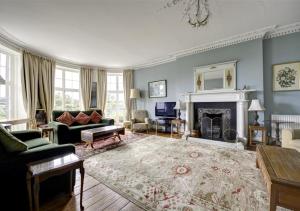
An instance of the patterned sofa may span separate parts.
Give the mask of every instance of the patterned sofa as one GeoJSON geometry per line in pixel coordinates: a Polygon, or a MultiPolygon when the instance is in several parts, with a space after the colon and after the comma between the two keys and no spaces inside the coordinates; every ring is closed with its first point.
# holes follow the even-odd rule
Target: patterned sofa
{"type": "MultiPolygon", "coordinates": [[[[52,114],[52,119],[53,121],[49,123],[49,127],[50,126],[54,128],[54,142],[59,144],[72,143],[76,143],[81,142],[81,131],[84,130],[89,129],[106,126],[113,125],[114,125],[114,120],[112,119],[102,119],[100,123],[95,124],[93,123],[89,123],[85,125],[81,125],[77,123],[74,123],[70,126],[67,125],[60,122],[56,121],[57,118],[62,115],[65,111],[53,111],[52,114]]],[[[74,117],[75,117],[81,112],[79,111],[67,111],[74,117]]],[[[90,111],[81,111],[82,112],[90,116],[93,111],[93,110],[88,110],[90,111]]],[[[100,110],[95,110],[96,111],[101,115],[102,115],[102,111],[100,110]]]]}

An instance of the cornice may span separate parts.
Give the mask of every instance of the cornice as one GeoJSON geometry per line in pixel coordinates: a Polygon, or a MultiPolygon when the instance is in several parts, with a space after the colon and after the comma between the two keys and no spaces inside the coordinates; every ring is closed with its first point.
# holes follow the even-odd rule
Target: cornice
{"type": "Polygon", "coordinates": [[[265,39],[269,39],[281,36],[287,35],[293,33],[300,32],[300,22],[297,22],[292,24],[280,26],[275,28],[274,30],[269,30],[271,31],[267,32],[264,38],[265,39]]]}

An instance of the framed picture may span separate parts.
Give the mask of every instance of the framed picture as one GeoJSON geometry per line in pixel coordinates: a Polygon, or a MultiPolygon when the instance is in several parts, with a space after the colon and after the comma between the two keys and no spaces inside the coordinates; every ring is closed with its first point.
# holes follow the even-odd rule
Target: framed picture
{"type": "Polygon", "coordinates": [[[149,98],[156,98],[167,97],[167,81],[165,80],[162,80],[158,81],[148,82],[148,90],[149,98]]]}
{"type": "Polygon", "coordinates": [[[300,90],[300,62],[290,62],[292,63],[279,64],[273,65],[273,91],[283,91],[296,90],[300,90]]]}

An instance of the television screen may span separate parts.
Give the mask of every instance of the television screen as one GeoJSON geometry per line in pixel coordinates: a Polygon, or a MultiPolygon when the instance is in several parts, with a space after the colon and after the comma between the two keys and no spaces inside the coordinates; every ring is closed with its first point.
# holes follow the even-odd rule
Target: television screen
{"type": "Polygon", "coordinates": [[[176,104],[176,102],[157,102],[155,108],[155,114],[156,116],[165,117],[176,117],[176,110],[174,108],[176,104]]]}

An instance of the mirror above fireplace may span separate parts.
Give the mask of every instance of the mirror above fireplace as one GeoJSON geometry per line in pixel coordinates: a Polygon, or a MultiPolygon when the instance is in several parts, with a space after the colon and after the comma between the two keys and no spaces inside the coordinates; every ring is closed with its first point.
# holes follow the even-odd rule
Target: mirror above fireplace
{"type": "Polygon", "coordinates": [[[229,62],[209,65],[207,66],[196,67],[194,73],[194,86],[195,92],[199,92],[213,90],[235,90],[236,88],[236,62],[238,61],[231,61],[229,62]]]}

